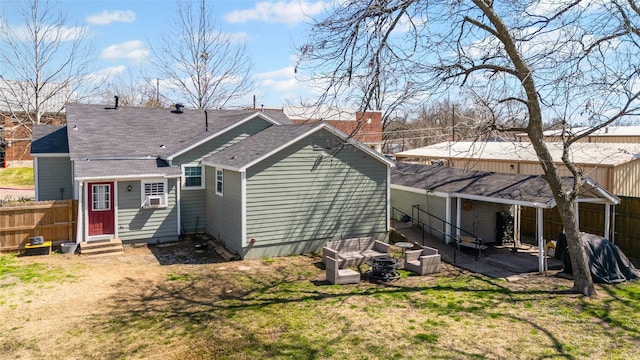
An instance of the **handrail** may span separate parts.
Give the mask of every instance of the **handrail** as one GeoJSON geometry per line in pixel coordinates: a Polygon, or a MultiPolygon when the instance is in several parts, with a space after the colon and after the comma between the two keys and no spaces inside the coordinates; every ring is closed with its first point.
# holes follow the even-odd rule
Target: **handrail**
{"type": "MultiPolygon", "coordinates": [[[[460,240],[458,237],[423,222],[420,218],[416,218],[392,206],[392,220],[396,221],[395,218],[396,212],[411,219],[412,224],[419,225],[422,232],[422,243],[424,246],[425,234],[425,227],[431,230],[432,233],[436,232],[440,234],[445,238],[447,237],[451,239],[455,245],[454,256],[454,263],[456,263],[457,255],[457,251],[459,251],[460,244],[460,240]]],[[[413,205],[412,210],[415,208],[419,209],[418,215],[422,212],[431,217],[435,218],[443,223],[443,227],[448,225],[465,233],[471,236],[468,237],[475,239],[476,247],[478,250],[482,244],[480,238],[473,234],[430,213],[419,208],[419,205],[413,205]]],[[[478,255],[476,255],[476,262],[478,259],[478,255]]]]}
{"type": "MultiPolygon", "coordinates": [[[[457,241],[455,237],[449,234],[448,234],[444,231],[436,228],[430,225],[425,223],[419,219],[414,218],[408,214],[394,207],[393,206],[392,211],[395,212],[402,214],[400,215],[405,215],[411,219],[412,223],[415,222],[419,225],[421,226],[422,234],[423,235],[422,240],[424,246],[424,229],[425,227],[439,233],[444,236],[447,236],[453,240],[454,242],[457,241]]],[[[393,213],[392,216],[396,214],[394,213],[393,213]]]]}
{"type": "Polygon", "coordinates": [[[470,237],[477,238],[477,236],[476,235],[457,226],[441,218],[422,209],[421,209],[419,205],[412,205],[412,211],[415,207],[418,211],[420,215],[421,211],[423,213],[444,223],[444,224],[454,228],[454,229],[459,230],[463,233],[470,236],[470,237]]]}

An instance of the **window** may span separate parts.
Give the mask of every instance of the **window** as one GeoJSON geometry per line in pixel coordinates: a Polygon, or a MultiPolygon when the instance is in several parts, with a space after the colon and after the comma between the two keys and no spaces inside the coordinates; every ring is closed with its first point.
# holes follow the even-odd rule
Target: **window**
{"type": "Polygon", "coordinates": [[[186,189],[204,189],[204,175],[203,171],[202,166],[198,165],[183,165],[183,187],[186,189]]]}
{"type": "Polygon", "coordinates": [[[103,211],[110,210],[111,201],[110,198],[110,185],[107,184],[103,185],[92,185],[92,211],[103,211]]]}
{"type": "Polygon", "coordinates": [[[219,169],[216,169],[216,194],[222,196],[223,194],[223,170],[219,169]]]}
{"type": "Polygon", "coordinates": [[[167,206],[167,185],[166,180],[150,180],[142,183],[142,208],[161,208],[167,206]]]}

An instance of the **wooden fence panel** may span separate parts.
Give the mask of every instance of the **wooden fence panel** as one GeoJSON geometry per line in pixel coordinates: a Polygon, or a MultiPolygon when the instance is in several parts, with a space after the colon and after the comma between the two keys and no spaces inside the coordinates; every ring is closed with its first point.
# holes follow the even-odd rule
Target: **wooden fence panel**
{"type": "MultiPolygon", "coordinates": [[[[615,220],[613,224],[615,233],[614,242],[628,257],[636,258],[640,258],[640,214],[640,198],[630,197],[620,197],[622,201],[615,209],[615,220]]],[[[603,236],[604,232],[604,205],[600,204],[596,204],[580,203],[580,230],[586,232],[603,236]]],[[[545,239],[557,239],[558,235],[562,230],[562,225],[560,219],[558,210],[554,207],[553,209],[544,210],[543,235],[545,239]]],[[[522,208],[521,227],[521,236],[535,238],[536,228],[536,209],[532,208],[522,208]]]]}
{"type": "Polygon", "coordinates": [[[51,241],[57,244],[62,242],[75,240],[77,208],[77,200],[60,200],[58,201],[50,201],[10,204],[0,206],[0,251],[14,251],[23,248],[30,238],[36,236],[43,236],[46,241],[51,241]]]}
{"type": "Polygon", "coordinates": [[[615,244],[619,246],[628,257],[636,258],[640,258],[640,198],[632,197],[621,197],[621,204],[616,206],[615,217],[615,244]]]}

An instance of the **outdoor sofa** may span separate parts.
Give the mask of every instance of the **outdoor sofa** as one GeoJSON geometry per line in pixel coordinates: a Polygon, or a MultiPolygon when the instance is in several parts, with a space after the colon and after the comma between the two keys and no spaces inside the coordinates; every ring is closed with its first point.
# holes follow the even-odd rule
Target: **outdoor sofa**
{"type": "Polygon", "coordinates": [[[381,241],[377,240],[372,237],[361,237],[357,238],[351,238],[332,241],[327,242],[323,248],[323,261],[326,265],[326,258],[330,257],[337,260],[340,268],[356,266],[360,265],[368,258],[379,256],[389,255],[390,245],[381,241]]]}

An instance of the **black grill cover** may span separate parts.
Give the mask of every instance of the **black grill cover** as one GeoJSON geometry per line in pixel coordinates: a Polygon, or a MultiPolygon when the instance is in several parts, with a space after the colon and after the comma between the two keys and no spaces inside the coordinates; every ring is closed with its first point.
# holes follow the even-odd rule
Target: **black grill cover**
{"type": "MultiPolygon", "coordinates": [[[[593,234],[581,233],[582,241],[588,260],[592,278],[595,283],[617,283],[640,278],[640,271],[633,266],[633,265],[618,247],[607,239],[593,234]]],[[[555,257],[564,261],[564,272],[571,274],[572,272],[570,259],[564,234],[561,234],[557,243],[555,257]]]]}

